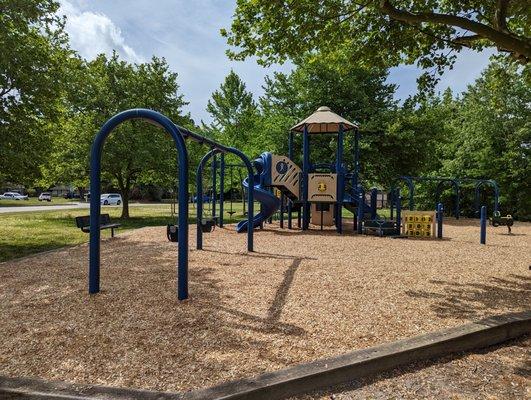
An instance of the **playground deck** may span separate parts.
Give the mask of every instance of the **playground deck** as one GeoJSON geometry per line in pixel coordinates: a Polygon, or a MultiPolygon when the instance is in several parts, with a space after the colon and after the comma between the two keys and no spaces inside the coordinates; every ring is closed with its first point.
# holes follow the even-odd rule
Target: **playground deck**
{"type": "MultiPolygon", "coordinates": [[[[280,230],[273,225],[255,233],[255,253],[246,253],[245,235],[236,234],[233,227],[218,229],[204,237],[205,251],[190,251],[190,299],[180,303],[176,298],[176,244],[165,241],[165,228],[144,228],[102,241],[102,292],[90,298],[87,293],[87,244],[0,264],[0,374],[173,391],[203,387],[295,364],[441,329],[499,313],[526,310],[530,305],[531,224],[516,223],[511,237],[503,227],[488,229],[487,246],[479,245],[479,221],[462,221],[446,223],[443,241],[383,238],[353,235],[338,235],[334,232],[280,230]]],[[[190,246],[195,246],[195,230],[190,230],[190,246]]]]}

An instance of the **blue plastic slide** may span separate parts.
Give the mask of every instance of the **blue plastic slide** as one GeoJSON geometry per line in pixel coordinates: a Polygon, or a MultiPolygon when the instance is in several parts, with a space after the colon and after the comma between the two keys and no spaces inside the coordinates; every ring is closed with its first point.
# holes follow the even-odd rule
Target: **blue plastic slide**
{"type": "MultiPolygon", "coordinates": [[[[262,223],[269,218],[278,210],[280,203],[279,199],[275,196],[267,189],[265,187],[265,182],[268,182],[268,176],[270,175],[271,161],[271,153],[263,153],[258,159],[254,161],[254,165],[258,172],[253,178],[254,192],[254,200],[260,202],[260,212],[253,217],[253,228],[259,227],[262,223]]],[[[239,222],[236,229],[238,233],[247,231],[248,219],[239,222]]],[[[245,189],[249,188],[248,178],[245,178],[242,183],[245,189]]]]}

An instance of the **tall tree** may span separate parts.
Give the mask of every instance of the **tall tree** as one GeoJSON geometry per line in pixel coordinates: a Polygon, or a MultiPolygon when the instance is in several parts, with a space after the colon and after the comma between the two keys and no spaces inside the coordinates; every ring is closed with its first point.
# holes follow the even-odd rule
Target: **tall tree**
{"type": "Polygon", "coordinates": [[[236,73],[232,69],[218,89],[214,92],[207,105],[207,112],[211,115],[213,122],[208,129],[214,137],[222,142],[226,145],[237,147],[245,151],[251,150],[252,144],[252,136],[256,126],[256,122],[258,113],[256,104],[251,93],[246,89],[246,85],[236,73]]]}
{"type": "MultiPolygon", "coordinates": [[[[150,62],[134,65],[121,61],[115,53],[111,58],[101,55],[91,62],[79,61],[72,72],[73,84],[69,91],[69,103],[68,118],[64,121],[62,134],[56,135],[53,169],[48,173],[51,179],[69,179],[83,185],[87,182],[90,146],[96,133],[106,120],[118,112],[132,108],[149,108],[163,113],[177,124],[189,127],[193,122],[188,115],[183,115],[182,108],[186,103],[179,91],[176,73],[170,72],[165,60],[154,57],[150,62]]],[[[105,145],[102,164],[103,176],[109,184],[118,187],[123,199],[122,219],[129,217],[129,198],[132,187],[140,183],[150,183],[168,187],[175,185],[176,173],[176,152],[173,140],[159,129],[142,121],[133,120],[123,124],[110,136],[105,145]]]]}
{"type": "Polygon", "coordinates": [[[67,38],[63,30],[63,21],[56,13],[58,6],[57,2],[49,0],[11,0],[0,2],[0,181],[8,181],[29,184],[39,176],[39,166],[47,157],[46,150],[49,144],[51,126],[60,114],[60,100],[64,81],[63,66],[67,60],[69,53],[66,46],[67,38]]]}
{"type": "Polygon", "coordinates": [[[250,56],[257,56],[262,63],[268,64],[289,59],[296,60],[309,53],[328,54],[341,50],[347,52],[351,61],[359,65],[386,67],[416,63],[427,71],[420,79],[421,84],[432,84],[435,79],[435,72],[441,73],[454,62],[455,54],[465,48],[481,50],[487,47],[494,47],[508,54],[510,58],[527,64],[531,58],[530,24],[531,6],[530,1],[508,0],[489,1],[427,0],[419,1],[397,0],[340,1],[336,0],[315,1],[311,0],[285,1],[251,0],[238,0],[234,18],[230,31],[222,30],[230,45],[237,49],[229,51],[229,55],[240,60],[250,56]]]}
{"type": "MultiPolygon", "coordinates": [[[[265,92],[260,101],[262,120],[265,127],[262,143],[273,151],[285,153],[287,149],[287,134],[291,126],[311,114],[320,106],[328,106],[336,113],[360,125],[365,165],[368,165],[381,156],[378,151],[378,142],[390,121],[396,107],[393,97],[395,86],[386,82],[387,74],[386,70],[359,68],[340,59],[316,58],[303,61],[289,74],[277,73],[266,79],[265,92]]],[[[325,161],[333,159],[336,143],[329,135],[312,137],[312,159],[325,161]]],[[[345,140],[345,159],[352,162],[353,146],[352,135],[348,134],[345,140]]],[[[370,179],[374,179],[371,169],[367,168],[370,179]]],[[[300,137],[296,136],[297,144],[300,149],[300,137]]]]}
{"type": "Polygon", "coordinates": [[[445,121],[453,135],[450,142],[444,149],[441,173],[456,176],[464,176],[494,179],[500,184],[502,209],[507,212],[527,219],[531,218],[531,186],[529,178],[531,174],[531,91],[529,70],[523,71],[519,67],[502,62],[495,62],[488,67],[474,84],[470,86],[458,103],[458,108],[445,121]]]}

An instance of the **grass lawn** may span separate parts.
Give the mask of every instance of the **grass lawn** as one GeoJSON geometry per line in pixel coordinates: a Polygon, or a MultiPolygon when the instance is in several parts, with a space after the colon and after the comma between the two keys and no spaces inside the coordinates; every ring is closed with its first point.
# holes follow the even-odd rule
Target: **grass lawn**
{"type": "MultiPolygon", "coordinates": [[[[69,210],[33,212],[24,212],[0,214],[0,262],[56,248],[88,242],[89,236],[76,227],[74,217],[89,214],[89,209],[73,209],[69,210]]],[[[121,207],[103,207],[101,212],[110,214],[112,220],[122,224],[119,230],[134,229],[147,226],[162,226],[175,221],[170,212],[170,206],[165,207],[159,206],[130,207],[131,218],[124,220],[120,219],[121,207]]],[[[243,218],[241,204],[234,203],[233,208],[236,213],[230,221],[226,214],[225,223],[234,222],[243,218]]],[[[194,206],[190,204],[190,223],[195,223],[196,210],[194,206]]],[[[110,230],[102,230],[102,237],[110,236],[110,230]]],[[[207,207],[204,216],[210,215],[207,207]]],[[[229,211],[228,204],[226,204],[226,211],[229,211]]],[[[254,209],[259,209],[257,204],[254,209]]]]}
{"type": "MultiPolygon", "coordinates": [[[[65,246],[83,243],[88,241],[89,235],[83,232],[75,226],[74,217],[89,214],[89,209],[57,210],[0,214],[0,262],[29,255],[40,252],[65,246]]],[[[120,219],[121,207],[103,207],[101,212],[110,214],[112,220],[121,223],[121,230],[134,229],[149,226],[162,226],[175,221],[170,212],[170,206],[152,205],[154,206],[130,207],[131,218],[124,220],[120,219]]],[[[236,213],[230,219],[228,213],[230,207],[229,203],[225,203],[225,223],[231,223],[245,218],[242,211],[242,203],[233,203],[233,209],[236,213]]],[[[190,204],[190,223],[195,223],[196,212],[195,206],[190,204]]],[[[352,218],[352,214],[345,209],[343,213],[344,218],[352,218]]],[[[110,236],[110,230],[102,230],[102,237],[110,236]]],[[[205,206],[204,216],[210,216],[209,206],[205,206]]],[[[388,210],[379,210],[379,214],[388,215],[388,210]]],[[[255,203],[255,212],[259,211],[259,204],[255,203]]]]}
{"type": "Polygon", "coordinates": [[[65,199],[61,197],[54,197],[51,202],[43,201],[38,201],[38,198],[30,198],[27,200],[8,200],[0,199],[0,207],[11,207],[16,206],[20,207],[27,206],[35,206],[37,205],[42,206],[46,206],[66,204],[75,203],[79,202],[79,199],[65,199]]]}

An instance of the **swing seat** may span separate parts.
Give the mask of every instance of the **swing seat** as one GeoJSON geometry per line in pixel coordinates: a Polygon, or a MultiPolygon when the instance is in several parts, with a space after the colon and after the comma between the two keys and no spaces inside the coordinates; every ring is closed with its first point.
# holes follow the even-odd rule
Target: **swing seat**
{"type": "Polygon", "coordinates": [[[212,232],[215,228],[217,221],[217,217],[214,218],[202,219],[201,224],[201,229],[203,233],[208,233],[212,232]]]}
{"type": "Polygon", "coordinates": [[[178,242],[178,226],[173,224],[168,224],[167,227],[167,237],[170,242],[178,242]]]}

